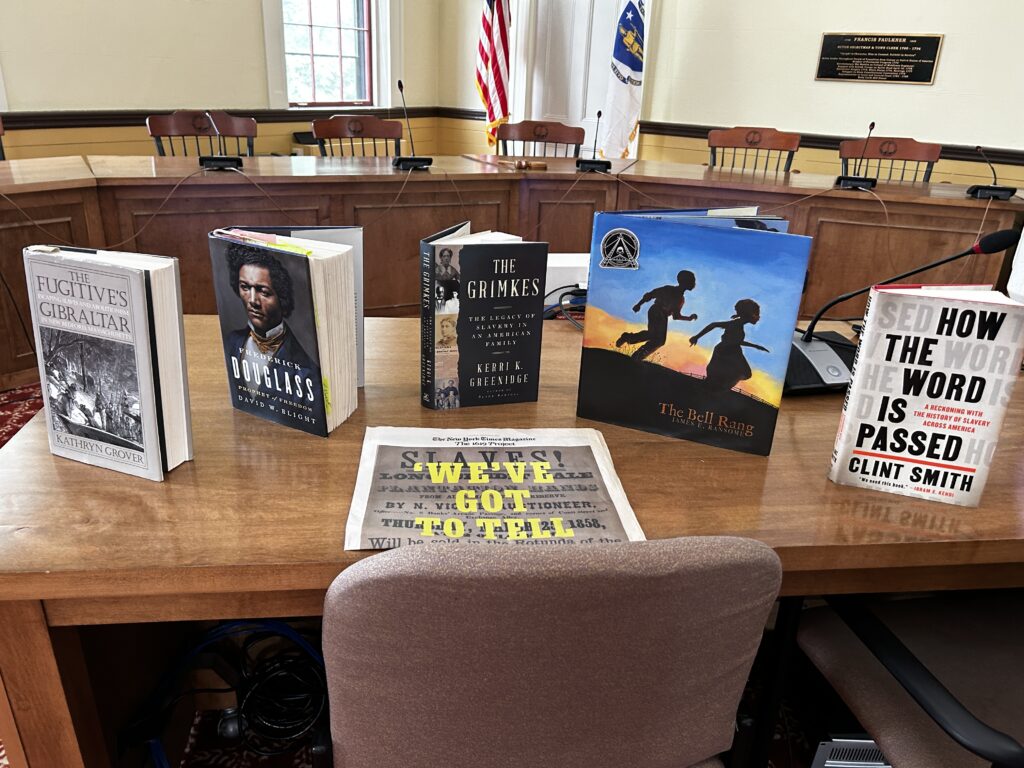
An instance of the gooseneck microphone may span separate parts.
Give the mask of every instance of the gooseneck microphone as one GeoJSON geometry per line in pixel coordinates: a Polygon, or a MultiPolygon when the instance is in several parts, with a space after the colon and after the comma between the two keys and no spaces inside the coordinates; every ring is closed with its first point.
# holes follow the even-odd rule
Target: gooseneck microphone
{"type": "Polygon", "coordinates": [[[815,335],[815,327],[824,314],[834,306],[854,297],[868,293],[873,286],[892,284],[927,270],[935,268],[973,254],[994,254],[1014,247],[1021,238],[1021,231],[1012,229],[1006,229],[987,234],[963,251],[923,265],[903,273],[841,295],[829,301],[816,313],[803,332],[795,332],[784,391],[788,393],[799,392],[807,393],[846,388],[850,381],[850,365],[852,361],[852,345],[837,334],[828,334],[828,340],[815,335]],[[837,348],[847,350],[846,359],[841,358],[837,348]]]}
{"type": "Polygon", "coordinates": [[[1008,200],[1017,192],[1017,188],[1002,186],[999,185],[995,168],[980,145],[975,147],[975,151],[981,156],[988,166],[992,174],[993,183],[990,185],[971,185],[966,191],[966,196],[977,199],[987,199],[1008,200]]]}
{"type": "Polygon", "coordinates": [[[877,179],[872,177],[864,177],[859,175],[862,163],[865,157],[869,141],[875,127],[875,123],[873,120],[869,125],[867,136],[864,141],[861,153],[854,166],[853,171],[853,175],[841,175],[837,177],[835,184],[839,189],[870,189],[875,187],[877,183],[877,179]]]}
{"type": "Polygon", "coordinates": [[[404,86],[402,80],[398,79],[397,85],[402,101],[402,106],[408,133],[411,152],[411,156],[396,156],[393,161],[392,165],[400,170],[408,171],[411,170],[426,170],[433,162],[433,157],[416,156],[412,130],[404,95],[404,86]]]}
{"type": "Polygon", "coordinates": [[[576,164],[577,170],[585,172],[609,172],[612,166],[611,161],[604,159],[597,159],[596,153],[600,122],[602,115],[602,111],[598,110],[596,114],[597,121],[594,131],[594,140],[592,152],[592,158],[588,159],[584,158],[577,158],[576,164]]]}

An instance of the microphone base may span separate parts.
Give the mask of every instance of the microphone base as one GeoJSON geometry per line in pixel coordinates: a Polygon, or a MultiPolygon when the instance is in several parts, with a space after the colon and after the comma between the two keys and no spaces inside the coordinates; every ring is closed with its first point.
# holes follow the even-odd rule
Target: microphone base
{"type": "Polygon", "coordinates": [[[426,170],[433,162],[433,157],[417,156],[398,156],[393,159],[392,166],[402,171],[419,170],[426,170]]]}
{"type": "Polygon", "coordinates": [[[835,186],[840,189],[873,189],[877,184],[877,178],[842,175],[836,178],[835,186]]]}
{"type": "Polygon", "coordinates": [[[204,169],[211,170],[240,169],[243,167],[243,159],[239,156],[213,155],[199,156],[199,167],[204,169]]]}
{"type": "Polygon", "coordinates": [[[967,197],[978,199],[1008,200],[1016,194],[1017,189],[998,185],[971,185],[966,191],[967,197]]]}
{"type": "Polygon", "coordinates": [[[610,172],[612,165],[612,161],[594,158],[590,159],[582,158],[577,158],[576,163],[577,170],[583,172],[610,172]]]}
{"type": "Polygon", "coordinates": [[[783,391],[784,395],[816,394],[830,392],[842,392],[850,383],[853,360],[856,350],[848,339],[837,333],[829,331],[815,332],[815,338],[808,342],[803,341],[801,333],[795,331],[783,391]]]}

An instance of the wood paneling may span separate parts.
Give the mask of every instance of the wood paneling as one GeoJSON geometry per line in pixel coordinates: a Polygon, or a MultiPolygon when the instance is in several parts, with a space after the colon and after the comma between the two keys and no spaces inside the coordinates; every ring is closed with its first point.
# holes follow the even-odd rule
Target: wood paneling
{"type": "MultiPolygon", "coordinates": [[[[323,159],[311,157],[246,157],[245,175],[227,172],[197,172],[194,159],[106,156],[30,161],[0,162],[0,192],[13,193],[57,240],[177,256],[181,261],[185,313],[215,312],[206,234],[213,228],[230,225],[317,224],[359,224],[365,227],[365,304],[367,315],[415,315],[418,311],[419,239],[468,218],[476,230],[496,229],[550,242],[551,252],[588,252],[594,212],[606,210],[664,207],[757,206],[790,219],[790,231],[815,236],[808,286],[800,312],[811,315],[826,299],[923,262],[964,249],[982,225],[985,232],[1019,223],[1024,207],[1019,201],[986,203],[965,198],[963,188],[946,184],[880,185],[876,194],[832,189],[833,177],[813,174],[731,173],[695,165],[649,161],[616,161],[612,174],[578,174],[572,160],[547,158],[547,170],[522,171],[494,164],[494,156],[438,156],[429,172],[397,172],[387,159],[323,159]]],[[[0,201],[0,263],[16,297],[15,303],[0,295],[0,334],[14,341],[0,352],[0,386],[35,367],[27,340],[20,329],[15,306],[27,317],[20,247],[47,238],[6,201],[0,201]]],[[[1006,259],[994,256],[971,258],[921,278],[931,282],[957,279],[996,282],[1006,259]]],[[[836,310],[841,315],[856,315],[864,304],[860,300],[836,310]]]]}

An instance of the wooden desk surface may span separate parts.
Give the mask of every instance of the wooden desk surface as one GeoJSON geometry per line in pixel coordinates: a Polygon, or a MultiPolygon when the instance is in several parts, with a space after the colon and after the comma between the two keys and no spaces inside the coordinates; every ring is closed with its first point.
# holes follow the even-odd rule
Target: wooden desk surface
{"type": "Polygon", "coordinates": [[[96,185],[95,177],[85,159],[78,156],[59,157],[13,160],[0,162],[0,192],[7,194],[14,194],[74,188],[92,187],[96,185]]]}
{"type": "Polygon", "coordinates": [[[418,321],[414,319],[367,319],[367,384],[356,413],[327,439],[320,439],[234,411],[230,406],[216,318],[190,315],[186,320],[196,460],[172,471],[164,483],[154,483],[51,456],[42,412],[0,451],[0,593],[7,599],[42,599],[59,623],[60,605],[85,598],[128,598],[143,612],[138,596],[309,591],[320,596],[335,574],[366,553],[345,552],[341,545],[366,425],[435,427],[596,427],[604,433],[626,492],[648,538],[733,533],[763,540],[775,548],[785,566],[784,592],[792,594],[1024,584],[1024,468],[1015,452],[1024,431],[1024,391],[1017,388],[981,508],[968,509],[833,485],[825,476],[841,405],[840,395],[784,399],[771,456],[765,459],[575,418],[575,401],[581,336],[566,323],[546,322],[539,402],[441,412],[418,405],[418,321]]]}

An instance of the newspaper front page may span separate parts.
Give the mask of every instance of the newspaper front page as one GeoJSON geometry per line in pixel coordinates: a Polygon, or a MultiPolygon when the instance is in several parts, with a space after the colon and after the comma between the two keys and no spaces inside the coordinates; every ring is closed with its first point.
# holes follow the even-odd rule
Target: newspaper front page
{"type": "Polygon", "coordinates": [[[384,549],[433,543],[541,546],[569,546],[642,540],[646,539],[621,486],[601,432],[589,429],[487,430],[439,430],[415,428],[374,427],[366,430],[360,465],[346,530],[346,550],[384,549]]]}

